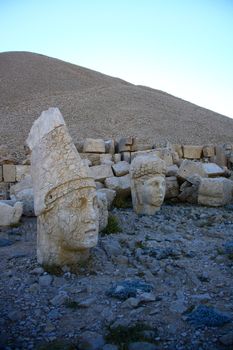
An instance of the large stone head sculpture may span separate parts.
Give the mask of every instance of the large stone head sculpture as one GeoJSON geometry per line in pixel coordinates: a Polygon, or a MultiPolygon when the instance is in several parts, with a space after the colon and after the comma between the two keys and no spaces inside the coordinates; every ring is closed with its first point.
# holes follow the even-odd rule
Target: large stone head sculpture
{"type": "Polygon", "coordinates": [[[149,154],[136,157],[132,162],[130,167],[131,183],[131,190],[133,206],[136,213],[139,214],[153,215],[157,211],[159,210],[163,202],[165,194],[165,183],[166,163],[157,156],[155,155],[149,154]]]}
{"type": "Polygon", "coordinates": [[[64,120],[60,112],[57,108],[50,108],[49,110],[42,113],[32,126],[27,142],[28,145],[32,151],[31,158],[31,168],[34,196],[34,207],[38,222],[37,256],[40,263],[51,265],[55,265],[74,264],[79,261],[85,259],[88,255],[89,249],[97,244],[99,226],[96,189],[94,180],[90,175],[89,168],[82,161],[74,145],[66,127],[64,120]]]}

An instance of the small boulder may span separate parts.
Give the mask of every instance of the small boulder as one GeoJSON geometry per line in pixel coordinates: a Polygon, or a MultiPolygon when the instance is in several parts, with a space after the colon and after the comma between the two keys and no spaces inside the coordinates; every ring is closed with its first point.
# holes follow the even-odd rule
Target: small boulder
{"type": "Polygon", "coordinates": [[[183,152],[184,158],[191,159],[200,159],[202,155],[203,146],[189,145],[183,145],[183,152]]]}
{"type": "Polygon", "coordinates": [[[176,177],[175,176],[165,177],[166,184],[166,188],[165,199],[167,199],[176,198],[179,194],[179,185],[176,177]]]}
{"type": "Polygon", "coordinates": [[[93,178],[97,181],[104,181],[105,179],[113,176],[113,174],[112,170],[111,165],[97,165],[99,166],[94,166],[90,167],[90,172],[93,178]]]}
{"type": "Polygon", "coordinates": [[[120,197],[125,198],[129,196],[131,192],[130,175],[128,174],[121,177],[112,177],[106,178],[105,182],[105,186],[108,188],[113,190],[116,191],[117,198],[118,197],[120,197]]]}
{"type": "Polygon", "coordinates": [[[228,179],[219,177],[220,178],[207,179],[205,178],[201,179],[201,180],[198,191],[198,204],[209,206],[222,206],[230,203],[232,199],[232,197],[233,181],[232,181],[228,179]]]}
{"type": "Polygon", "coordinates": [[[128,162],[124,161],[121,161],[117,163],[112,166],[113,171],[115,176],[119,177],[122,176],[123,176],[129,173],[129,170],[130,166],[128,162]]]}
{"type": "Polygon", "coordinates": [[[23,212],[23,206],[22,202],[17,202],[12,205],[12,201],[7,201],[1,202],[0,200],[0,226],[8,226],[16,224],[19,222],[23,212]],[[6,203],[9,202],[9,204],[6,203]]]}
{"type": "Polygon", "coordinates": [[[110,211],[113,202],[116,196],[116,192],[117,191],[106,188],[99,188],[101,189],[97,189],[97,193],[100,192],[98,193],[103,193],[105,194],[107,199],[108,208],[110,211]]]}
{"type": "Polygon", "coordinates": [[[86,153],[105,153],[105,144],[103,139],[98,139],[86,138],[84,141],[83,148],[83,152],[86,153]]]}

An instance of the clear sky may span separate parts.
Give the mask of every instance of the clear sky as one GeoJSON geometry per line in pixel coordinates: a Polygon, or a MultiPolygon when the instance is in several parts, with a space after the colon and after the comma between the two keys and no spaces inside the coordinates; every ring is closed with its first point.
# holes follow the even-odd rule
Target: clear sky
{"type": "Polygon", "coordinates": [[[233,0],[0,0],[0,51],[29,51],[43,54],[54,57],[138,84],[149,86],[169,93],[233,118],[233,0]]]}

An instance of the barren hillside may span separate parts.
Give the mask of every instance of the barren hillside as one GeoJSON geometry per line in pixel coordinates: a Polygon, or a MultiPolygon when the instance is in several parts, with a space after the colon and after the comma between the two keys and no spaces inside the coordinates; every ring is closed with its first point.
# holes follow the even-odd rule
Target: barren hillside
{"type": "Polygon", "coordinates": [[[81,67],[42,55],[26,52],[6,52],[0,54],[0,143],[6,143],[15,151],[21,149],[33,122],[40,114],[44,110],[51,106],[57,106],[63,114],[74,141],[87,137],[101,137],[105,138],[132,135],[150,143],[160,143],[166,140],[177,143],[200,144],[210,142],[219,143],[233,140],[233,119],[229,118],[170,95],[161,91],[131,84],[119,79],[115,78],[81,67]]]}

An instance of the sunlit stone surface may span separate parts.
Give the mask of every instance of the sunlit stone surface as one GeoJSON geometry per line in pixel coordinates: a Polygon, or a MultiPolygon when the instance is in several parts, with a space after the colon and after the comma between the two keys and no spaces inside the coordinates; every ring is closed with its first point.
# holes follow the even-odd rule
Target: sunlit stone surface
{"type": "Polygon", "coordinates": [[[89,249],[97,244],[99,224],[96,191],[94,180],[90,175],[88,166],[83,163],[75,147],[69,134],[63,118],[60,112],[57,108],[52,108],[43,112],[39,118],[35,121],[32,127],[27,140],[28,145],[32,151],[31,160],[31,167],[34,195],[34,205],[35,213],[38,219],[37,258],[40,263],[50,265],[67,265],[74,264],[87,258],[89,253],[89,249]]]}
{"type": "Polygon", "coordinates": [[[164,199],[166,186],[165,179],[166,167],[166,163],[157,156],[148,154],[136,157],[133,161],[130,167],[131,185],[131,190],[133,206],[134,209],[137,214],[141,214],[152,215],[159,210],[162,204],[164,199]]]}

